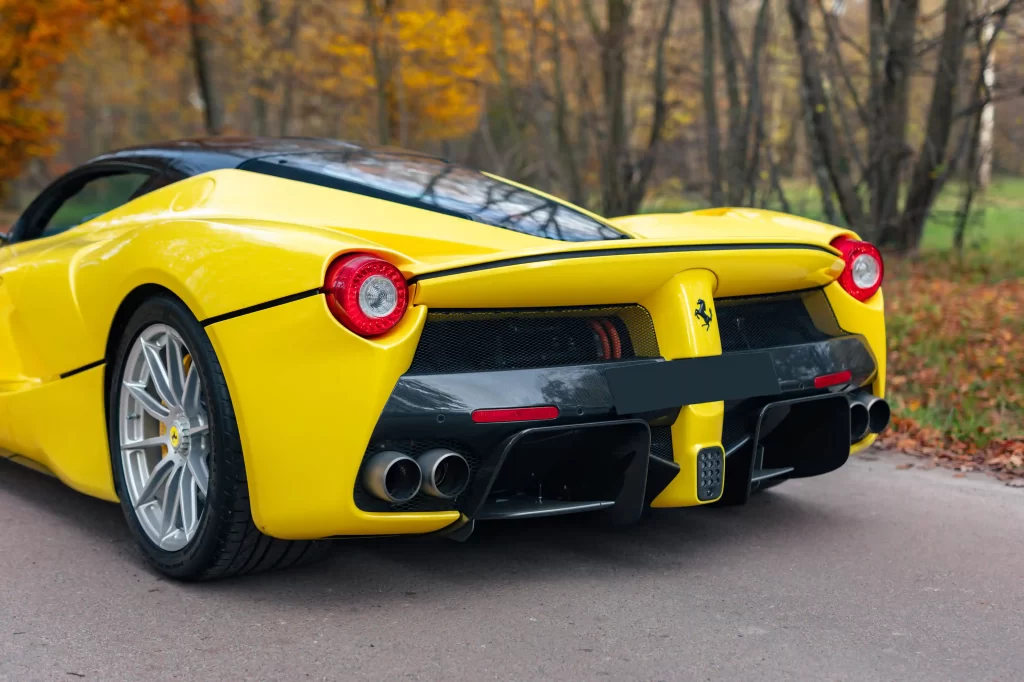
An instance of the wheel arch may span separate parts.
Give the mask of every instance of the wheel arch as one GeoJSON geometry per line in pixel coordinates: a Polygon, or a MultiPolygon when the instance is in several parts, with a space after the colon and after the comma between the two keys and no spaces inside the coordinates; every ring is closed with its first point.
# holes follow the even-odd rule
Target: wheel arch
{"type": "Polygon", "coordinates": [[[110,407],[109,402],[110,392],[113,380],[111,374],[116,360],[115,355],[118,344],[132,316],[144,302],[158,296],[172,298],[191,310],[182,298],[166,287],[153,283],[147,283],[134,288],[122,299],[115,313],[108,330],[103,359],[104,363],[104,389],[103,397],[105,414],[109,414],[110,407]]]}

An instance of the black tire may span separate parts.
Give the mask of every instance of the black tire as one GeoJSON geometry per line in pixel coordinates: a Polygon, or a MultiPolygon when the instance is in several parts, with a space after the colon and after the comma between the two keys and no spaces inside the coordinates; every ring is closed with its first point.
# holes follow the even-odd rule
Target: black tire
{"type": "Polygon", "coordinates": [[[174,298],[159,296],[144,301],[128,321],[109,361],[108,430],[114,482],[128,526],[149,563],[162,574],[181,580],[202,580],[222,578],[293,566],[324,556],[330,543],[326,541],[285,541],[269,537],[258,530],[252,519],[242,450],[233,407],[219,361],[203,328],[185,305],[174,298]],[[158,323],[170,326],[182,336],[198,370],[210,424],[209,480],[205,509],[194,537],[184,548],[171,552],[157,547],[142,528],[127,494],[120,457],[119,407],[126,359],[136,339],[145,328],[158,323]]]}

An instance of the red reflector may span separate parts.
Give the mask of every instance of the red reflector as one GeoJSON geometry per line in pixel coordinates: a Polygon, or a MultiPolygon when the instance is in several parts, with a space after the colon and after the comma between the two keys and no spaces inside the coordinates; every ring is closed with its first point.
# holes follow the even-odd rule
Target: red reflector
{"type": "Polygon", "coordinates": [[[559,414],[558,408],[554,406],[539,406],[541,407],[484,409],[474,411],[471,416],[473,421],[477,423],[489,423],[512,422],[542,420],[549,420],[557,418],[559,414]]]}
{"type": "Polygon", "coordinates": [[[838,372],[819,376],[814,379],[814,384],[815,388],[824,388],[849,382],[852,378],[852,374],[850,370],[846,370],[838,372]]]}

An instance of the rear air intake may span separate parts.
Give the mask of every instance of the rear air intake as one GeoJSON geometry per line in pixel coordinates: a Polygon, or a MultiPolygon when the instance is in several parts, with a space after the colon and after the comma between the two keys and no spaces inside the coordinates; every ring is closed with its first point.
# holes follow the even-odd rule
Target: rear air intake
{"type": "Polygon", "coordinates": [[[637,305],[592,308],[468,311],[448,310],[429,313],[409,374],[446,373],[509,370],[610,362],[646,357],[659,357],[659,352],[653,322],[647,310],[637,305]]]}
{"type": "Polygon", "coordinates": [[[835,319],[824,293],[818,290],[810,292],[789,293],[765,296],[720,299],[715,301],[723,353],[756,350],[824,341],[843,333],[835,319]],[[811,308],[817,312],[819,317],[812,317],[811,308]]]}

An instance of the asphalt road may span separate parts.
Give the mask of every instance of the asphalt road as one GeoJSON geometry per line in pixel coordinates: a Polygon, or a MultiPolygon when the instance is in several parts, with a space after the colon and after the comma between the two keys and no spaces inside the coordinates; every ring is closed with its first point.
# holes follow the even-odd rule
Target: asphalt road
{"type": "Polygon", "coordinates": [[[341,543],[332,559],[307,568],[212,584],[182,585],[160,579],[140,562],[116,507],[83,497],[34,472],[0,461],[0,680],[34,680],[485,680],[1024,680],[1024,493],[986,480],[956,479],[947,471],[896,470],[897,460],[884,455],[874,461],[858,460],[824,478],[789,482],[741,508],[666,511],[626,531],[599,530],[576,520],[491,525],[474,544],[422,539],[365,540],[341,543]]]}

